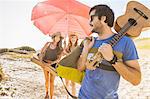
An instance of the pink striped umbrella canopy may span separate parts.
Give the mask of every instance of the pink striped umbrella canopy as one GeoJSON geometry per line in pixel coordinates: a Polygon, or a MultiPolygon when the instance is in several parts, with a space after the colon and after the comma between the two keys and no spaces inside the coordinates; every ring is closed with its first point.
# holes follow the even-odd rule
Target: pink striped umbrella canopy
{"type": "Polygon", "coordinates": [[[73,0],[48,0],[50,1],[46,1],[38,3],[33,9],[32,14],[32,19],[31,19],[34,23],[35,26],[39,29],[46,35],[51,35],[56,32],[61,32],[64,37],[65,37],[71,33],[71,34],[75,33],[79,38],[83,38],[89,35],[90,33],[90,27],[88,23],[88,15],[90,8],[87,6],[77,1],[73,0]]]}

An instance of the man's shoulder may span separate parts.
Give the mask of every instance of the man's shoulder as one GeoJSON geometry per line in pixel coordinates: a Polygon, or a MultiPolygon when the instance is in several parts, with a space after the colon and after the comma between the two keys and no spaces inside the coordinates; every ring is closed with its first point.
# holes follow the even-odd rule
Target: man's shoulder
{"type": "Polygon", "coordinates": [[[127,36],[123,36],[122,39],[127,40],[133,40],[131,38],[127,36]]]}
{"type": "Polygon", "coordinates": [[[133,41],[130,37],[126,36],[123,36],[121,40],[123,42],[133,42],[133,41]]]}

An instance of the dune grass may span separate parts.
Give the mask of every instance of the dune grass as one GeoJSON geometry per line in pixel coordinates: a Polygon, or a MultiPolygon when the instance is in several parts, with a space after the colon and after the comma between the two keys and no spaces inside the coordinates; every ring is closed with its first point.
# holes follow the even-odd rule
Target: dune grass
{"type": "Polygon", "coordinates": [[[150,49],[150,38],[143,38],[141,39],[136,39],[135,42],[137,48],[140,49],[150,49]]]}
{"type": "Polygon", "coordinates": [[[13,58],[17,58],[15,59],[22,58],[32,58],[34,54],[34,53],[25,54],[21,54],[12,52],[7,52],[6,54],[11,56],[13,58]]]}
{"type": "Polygon", "coordinates": [[[138,49],[150,49],[150,45],[143,45],[141,46],[137,46],[138,49]]]}

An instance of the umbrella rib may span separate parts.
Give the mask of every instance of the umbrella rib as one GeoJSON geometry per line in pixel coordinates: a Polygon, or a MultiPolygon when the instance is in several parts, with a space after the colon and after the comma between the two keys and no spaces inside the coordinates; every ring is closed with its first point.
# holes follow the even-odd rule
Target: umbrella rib
{"type": "Polygon", "coordinates": [[[77,22],[81,27],[82,29],[83,27],[84,32],[87,33],[86,29],[84,28],[76,18],[74,18],[75,22],[76,20],[77,22]]]}
{"type": "Polygon", "coordinates": [[[58,18],[60,19],[56,21],[53,25],[48,31],[48,32],[54,27],[57,22],[59,22],[59,20],[61,20],[65,15],[65,13],[62,17],[61,15],[62,18],[58,18]]]}
{"type": "MultiPolygon", "coordinates": [[[[37,20],[41,18],[42,18],[53,15],[55,13],[50,13],[44,16],[39,16],[38,18],[34,19],[31,20],[37,20]]],[[[61,12],[57,12],[55,14],[59,13],[58,14],[61,12]]]]}

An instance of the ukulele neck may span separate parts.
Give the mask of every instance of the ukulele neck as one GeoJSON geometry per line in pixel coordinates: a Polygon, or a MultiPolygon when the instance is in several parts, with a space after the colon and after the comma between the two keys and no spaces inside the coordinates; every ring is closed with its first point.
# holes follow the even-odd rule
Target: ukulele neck
{"type": "Polygon", "coordinates": [[[117,32],[119,33],[113,37],[108,43],[109,44],[113,47],[114,46],[115,46],[120,39],[127,33],[125,32],[131,28],[131,26],[135,26],[137,24],[136,21],[137,20],[135,20],[131,18],[130,18],[126,24],[124,25],[120,31],[121,32],[117,32]]]}

